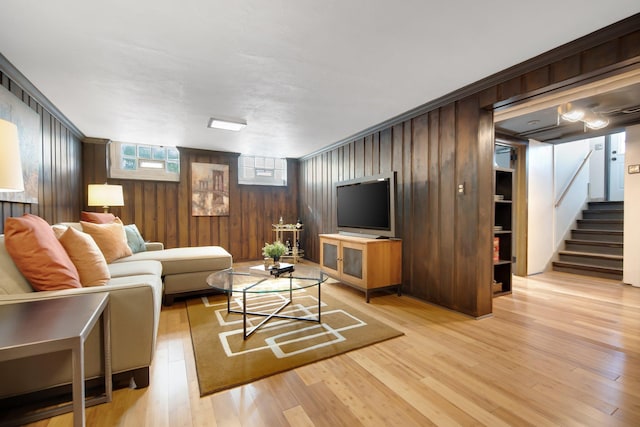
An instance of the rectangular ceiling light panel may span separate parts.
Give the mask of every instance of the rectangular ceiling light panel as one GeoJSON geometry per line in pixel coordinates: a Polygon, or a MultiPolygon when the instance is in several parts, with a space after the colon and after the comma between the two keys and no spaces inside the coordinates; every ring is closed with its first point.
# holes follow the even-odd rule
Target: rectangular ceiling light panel
{"type": "Polygon", "coordinates": [[[211,128],[222,129],[224,130],[239,131],[246,126],[246,122],[239,120],[230,120],[214,118],[209,119],[208,127],[211,128]]]}

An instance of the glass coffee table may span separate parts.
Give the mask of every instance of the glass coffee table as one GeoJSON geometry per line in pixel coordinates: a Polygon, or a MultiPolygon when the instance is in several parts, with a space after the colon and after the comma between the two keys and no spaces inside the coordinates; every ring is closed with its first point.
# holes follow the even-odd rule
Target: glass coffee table
{"type": "Polygon", "coordinates": [[[325,275],[319,270],[307,275],[312,277],[305,277],[294,274],[294,264],[281,263],[280,269],[266,268],[262,264],[243,270],[238,270],[231,268],[213,273],[207,277],[207,283],[214,289],[225,293],[227,297],[227,313],[243,314],[243,336],[245,340],[264,324],[273,318],[290,319],[321,323],[321,283],[325,281],[325,275]],[[283,309],[292,303],[294,292],[313,287],[317,287],[317,297],[318,309],[317,316],[312,314],[299,316],[280,314],[283,309]],[[281,296],[283,302],[272,311],[253,311],[248,308],[247,297],[261,296],[258,294],[277,294],[281,296]],[[259,316],[266,317],[261,322],[247,331],[247,316],[259,316]],[[234,294],[243,297],[234,299],[241,309],[232,309],[232,300],[234,294]]]}

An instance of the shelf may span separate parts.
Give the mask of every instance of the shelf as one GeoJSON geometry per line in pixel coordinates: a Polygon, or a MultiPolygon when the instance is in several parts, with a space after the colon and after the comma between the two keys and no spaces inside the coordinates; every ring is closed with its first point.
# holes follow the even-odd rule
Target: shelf
{"type": "Polygon", "coordinates": [[[493,279],[500,285],[494,284],[492,288],[493,297],[511,293],[512,277],[512,255],[514,215],[514,207],[513,198],[514,194],[513,177],[513,170],[505,168],[495,168],[494,173],[495,184],[494,195],[494,217],[493,222],[494,226],[493,235],[495,240],[498,240],[497,248],[499,260],[493,262],[493,279]],[[495,229],[496,226],[501,227],[501,229],[495,229]]]}
{"type": "Polygon", "coordinates": [[[296,243],[298,242],[300,237],[300,233],[303,231],[303,227],[298,227],[294,224],[272,224],[272,229],[275,234],[276,238],[275,239],[280,241],[284,243],[288,240],[292,246],[291,251],[281,257],[291,259],[293,263],[297,263],[299,259],[303,258],[304,254],[304,249],[299,249],[295,248],[296,243]],[[293,233],[288,237],[292,237],[290,239],[285,239],[285,233],[293,233]]]}
{"type": "Polygon", "coordinates": [[[494,292],[493,295],[495,297],[500,296],[507,295],[512,293],[512,291],[508,290],[510,291],[506,291],[494,292]]]}
{"type": "Polygon", "coordinates": [[[274,231],[301,231],[304,229],[302,228],[296,228],[294,224],[286,224],[280,225],[276,224],[272,224],[272,227],[274,231]]]}
{"type": "Polygon", "coordinates": [[[285,254],[281,256],[281,258],[284,257],[294,258],[295,257],[303,257],[304,255],[304,250],[300,249],[297,252],[297,254],[292,252],[292,253],[285,254]]]}

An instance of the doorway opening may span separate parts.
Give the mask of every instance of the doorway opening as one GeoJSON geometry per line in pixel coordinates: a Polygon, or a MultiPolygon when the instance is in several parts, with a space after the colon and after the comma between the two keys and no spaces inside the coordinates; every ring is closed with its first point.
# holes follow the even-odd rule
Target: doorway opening
{"type": "MultiPolygon", "coordinates": [[[[626,82],[628,86],[617,86],[609,92],[601,91],[606,85],[579,93],[580,99],[591,113],[595,112],[609,120],[601,128],[593,129],[585,123],[564,122],[562,115],[565,106],[577,100],[564,96],[551,97],[545,104],[540,101],[528,106],[521,104],[494,112],[496,134],[526,141],[523,157],[527,159],[522,165],[523,176],[521,185],[517,186],[516,195],[524,195],[524,208],[515,210],[514,224],[520,225],[519,229],[514,228],[514,274],[528,275],[546,271],[556,264],[569,240],[577,240],[573,236],[582,233],[581,227],[594,227],[600,224],[591,225],[591,219],[582,218],[588,202],[607,202],[624,201],[625,155],[625,128],[639,120],[636,116],[640,111],[638,98],[632,95],[640,92],[640,77],[636,72],[626,82]],[[535,104],[539,107],[543,104],[543,110],[535,110],[535,104]]],[[[511,149],[497,148],[496,159],[508,167],[518,166],[508,153],[511,149]]],[[[610,220],[612,227],[623,227],[616,221],[610,220]]],[[[496,145],[500,141],[496,135],[496,145]]]]}
{"type": "Polygon", "coordinates": [[[626,132],[619,132],[613,134],[605,135],[605,142],[606,150],[605,163],[606,195],[605,201],[624,201],[624,190],[625,154],[626,150],[625,143],[626,132]]]}

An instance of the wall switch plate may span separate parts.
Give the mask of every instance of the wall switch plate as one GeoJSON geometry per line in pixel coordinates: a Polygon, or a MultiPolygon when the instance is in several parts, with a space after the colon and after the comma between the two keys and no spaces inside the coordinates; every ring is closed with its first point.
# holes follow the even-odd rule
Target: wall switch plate
{"type": "Polygon", "coordinates": [[[465,185],[463,182],[462,184],[458,184],[458,194],[464,194],[465,190],[465,185]]]}
{"type": "Polygon", "coordinates": [[[640,164],[637,164],[633,165],[629,165],[628,168],[628,173],[631,174],[635,174],[640,173],[640,164]]]}

